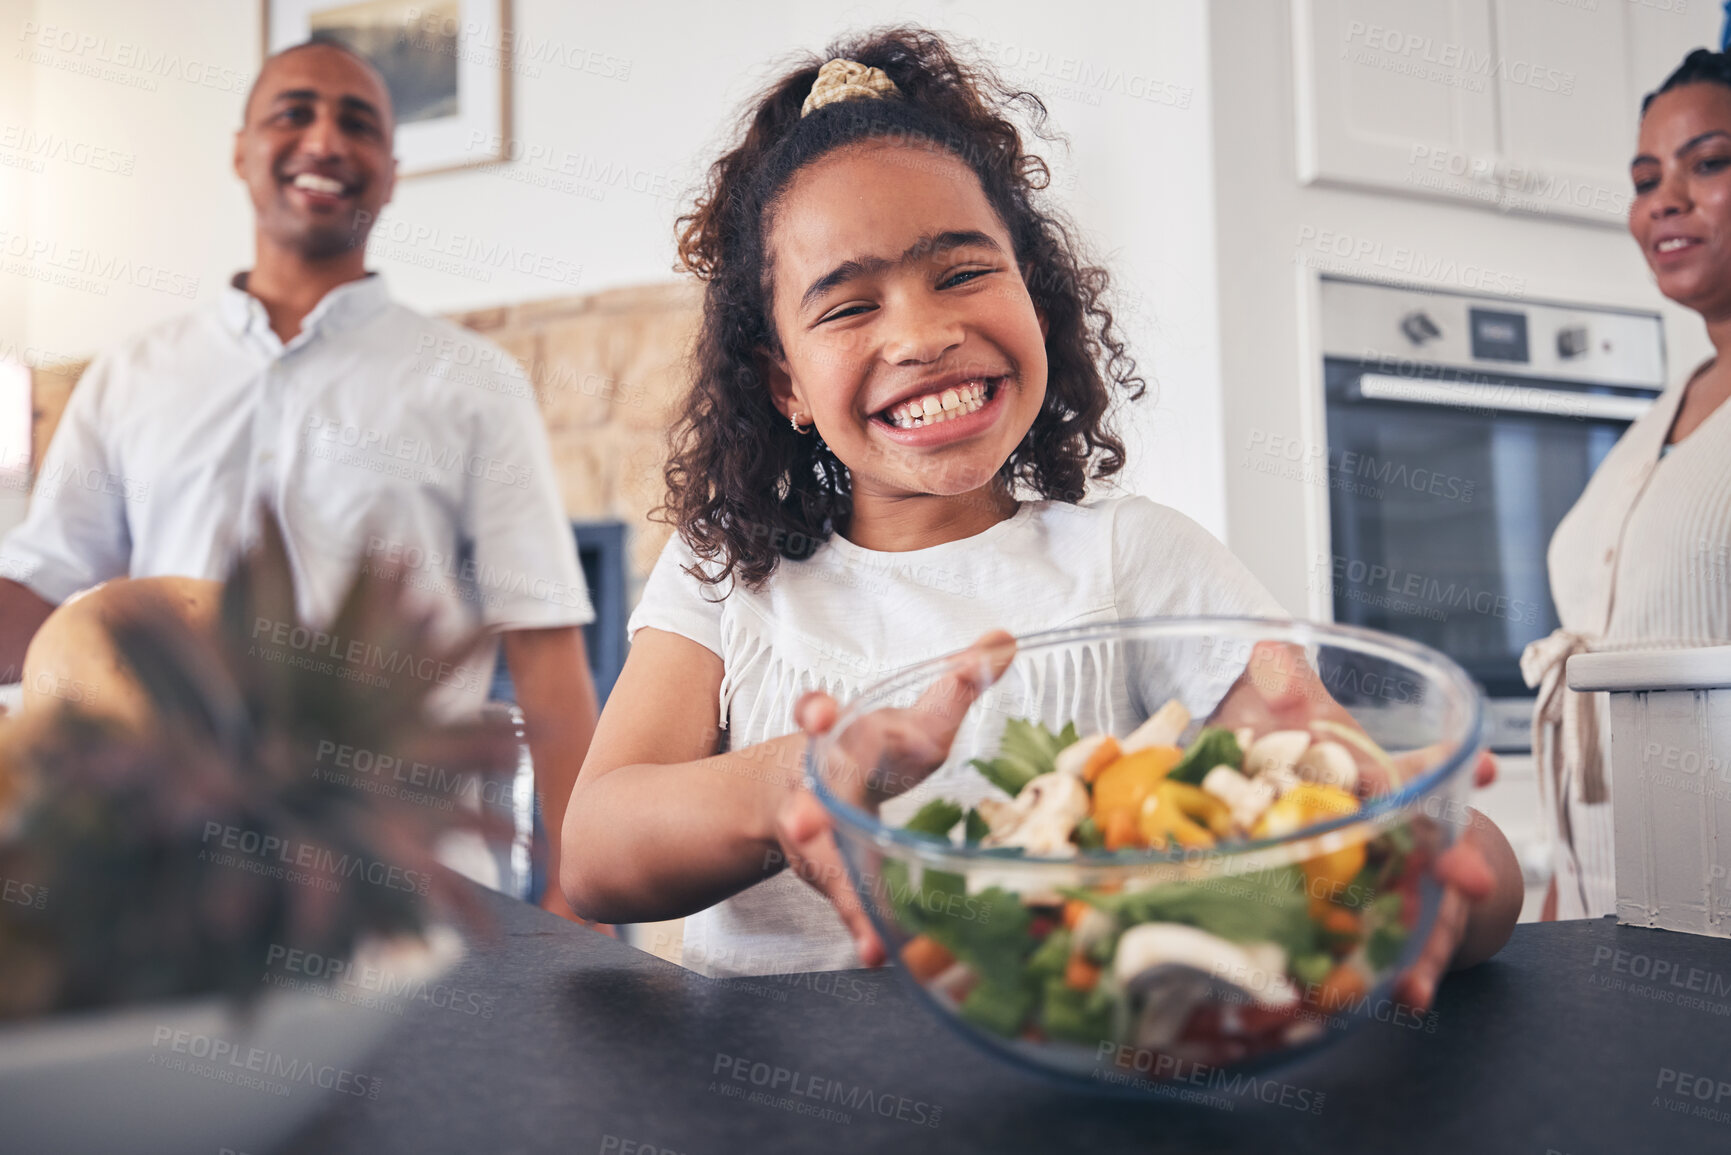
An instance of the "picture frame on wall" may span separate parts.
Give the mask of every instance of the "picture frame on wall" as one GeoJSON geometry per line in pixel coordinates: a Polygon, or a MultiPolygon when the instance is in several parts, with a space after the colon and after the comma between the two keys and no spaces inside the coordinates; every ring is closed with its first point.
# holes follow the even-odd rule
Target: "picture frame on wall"
{"type": "Polygon", "coordinates": [[[399,177],[411,177],[500,162],[505,156],[510,101],[511,45],[509,0],[264,0],[264,56],[309,39],[328,38],[342,42],[370,60],[384,76],[397,116],[395,143],[399,177]]]}

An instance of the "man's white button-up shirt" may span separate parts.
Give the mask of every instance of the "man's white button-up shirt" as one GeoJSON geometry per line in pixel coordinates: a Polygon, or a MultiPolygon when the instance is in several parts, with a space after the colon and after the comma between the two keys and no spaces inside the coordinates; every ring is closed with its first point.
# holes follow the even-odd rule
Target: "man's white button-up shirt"
{"type": "MultiPolygon", "coordinates": [[[[328,625],[353,574],[363,566],[399,566],[446,641],[479,624],[496,631],[584,624],[593,617],[529,379],[504,352],[474,333],[395,303],[376,274],[328,292],[286,346],[273,333],[261,302],[234,286],[214,305],[158,326],[94,361],[75,389],[39,471],[27,518],[0,545],[0,575],[18,580],[52,603],[113,576],[179,575],[219,579],[256,533],[260,506],[276,509],[292,555],[302,618],[328,625]]],[[[436,703],[460,711],[485,699],[497,647],[441,677],[436,703]]]]}

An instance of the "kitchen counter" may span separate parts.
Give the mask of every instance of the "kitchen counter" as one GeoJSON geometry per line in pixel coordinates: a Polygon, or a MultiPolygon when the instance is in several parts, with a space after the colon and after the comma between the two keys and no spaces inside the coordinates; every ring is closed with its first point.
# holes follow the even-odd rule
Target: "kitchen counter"
{"type": "Polygon", "coordinates": [[[1522,925],[1496,960],[1446,981],[1433,1014],[1421,1018],[1389,1008],[1328,1050],[1254,1079],[1202,1068],[1158,1099],[1093,1095],[1018,1070],[975,1049],[926,1012],[887,970],[713,981],[517,902],[486,896],[499,924],[493,941],[480,941],[446,981],[462,998],[442,1007],[416,1001],[363,1073],[380,1081],[377,1100],[345,1098],[295,1138],[287,1150],[324,1155],[459,1151],[709,1155],[724,1152],[1186,1151],[1563,1153],[1731,1150],[1731,942],[1593,921],[1522,925]]]}

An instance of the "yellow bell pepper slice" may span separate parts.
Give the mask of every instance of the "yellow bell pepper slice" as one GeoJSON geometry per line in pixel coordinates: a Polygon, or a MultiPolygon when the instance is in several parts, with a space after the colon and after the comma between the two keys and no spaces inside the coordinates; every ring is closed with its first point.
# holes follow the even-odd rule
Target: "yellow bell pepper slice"
{"type": "Polygon", "coordinates": [[[1193,849],[1208,848],[1214,845],[1213,836],[1184,813],[1171,791],[1160,789],[1144,800],[1139,817],[1139,830],[1151,847],[1161,848],[1174,841],[1184,847],[1193,849]]]}
{"type": "MultiPolygon", "coordinates": [[[[1253,833],[1257,838],[1284,837],[1313,824],[1359,812],[1360,802],[1355,796],[1337,787],[1313,783],[1300,783],[1285,793],[1264,812],[1253,833]]],[[[1342,892],[1362,870],[1366,859],[1365,844],[1361,841],[1312,858],[1300,864],[1310,886],[1310,894],[1332,895],[1342,892]]]]}
{"type": "Polygon", "coordinates": [[[1325,895],[1330,897],[1346,893],[1348,887],[1364,867],[1367,857],[1364,842],[1358,842],[1308,860],[1300,864],[1310,886],[1309,891],[1312,895],[1325,895]]]}
{"type": "Polygon", "coordinates": [[[1266,809],[1254,829],[1253,836],[1259,838],[1284,837],[1315,823],[1355,813],[1361,808],[1358,799],[1340,788],[1321,784],[1301,782],[1290,789],[1266,809]]]}
{"type": "Polygon", "coordinates": [[[1205,825],[1216,839],[1231,837],[1233,826],[1230,809],[1223,801],[1191,784],[1168,780],[1162,782],[1157,789],[1156,793],[1170,798],[1186,816],[1205,825]]]}
{"type": "Polygon", "coordinates": [[[1182,751],[1174,746],[1152,746],[1119,757],[1100,771],[1093,783],[1093,812],[1098,823],[1101,816],[1115,810],[1125,810],[1138,815],[1145,800],[1182,758],[1182,751]]]}

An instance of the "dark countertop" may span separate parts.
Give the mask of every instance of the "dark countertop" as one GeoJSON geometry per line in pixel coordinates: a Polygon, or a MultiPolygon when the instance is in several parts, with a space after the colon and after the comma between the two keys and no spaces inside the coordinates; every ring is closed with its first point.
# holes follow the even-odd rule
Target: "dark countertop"
{"type": "Polygon", "coordinates": [[[711,1155],[736,1152],[1138,1151],[1588,1153],[1731,1151],[1731,942],[1621,926],[1609,920],[1523,925],[1497,959],[1443,983],[1433,1015],[1369,1022],[1332,1047],[1251,1080],[1199,1070],[1201,1103],[1102,1097],[1022,1072],[974,1048],[928,1014],[888,971],[718,981],[707,979],[520,903],[488,896],[500,924],[495,940],[478,942],[446,981],[465,995],[459,1007],[413,1003],[367,1068],[383,1085],[377,1100],[344,1100],[298,1135],[287,1150],[321,1155],[459,1151],[711,1155]],[[843,1089],[832,1099],[787,1096],[792,1081],[835,1080],[843,1089]],[[758,1078],[785,1071],[776,1102],[751,1101],[758,1078]]]}

